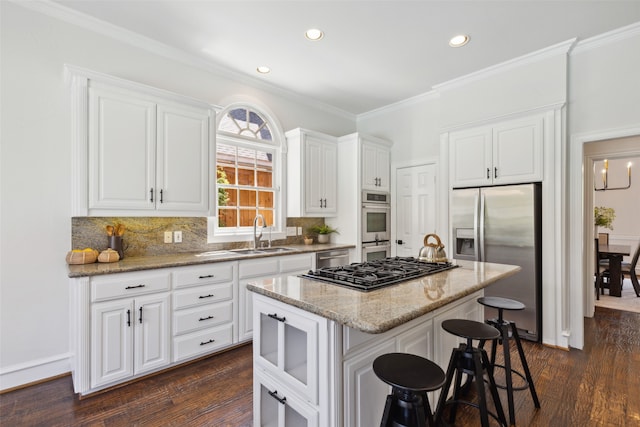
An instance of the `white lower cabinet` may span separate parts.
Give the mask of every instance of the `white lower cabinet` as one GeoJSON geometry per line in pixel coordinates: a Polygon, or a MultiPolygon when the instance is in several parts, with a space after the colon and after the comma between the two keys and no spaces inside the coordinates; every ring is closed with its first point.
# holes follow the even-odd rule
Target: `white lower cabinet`
{"type": "Polygon", "coordinates": [[[317,408],[298,398],[297,394],[288,389],[267,374],[261,371],[254,371],[253,391],[254,407],[254,426],[269,427],[317,427],[319,424],[319,414],[317,408]]]}
{"type": "Polygon", "coordinates": [[[253,315],[252,292],[248,291],[246,287],[249,282],[265,280],[275,277],[279,271],[278,260],[275,258],[260,258],[253,260],[244,260],[239,262],[239,302],[238,337],[239,341],[247,341],[252,339],[253,335],[253,315]]]}
{"type": "Polygon", "coordinates": [[[247,283],[273,279],[277,276],[295,275],[308,272],[313,267],[312,265],[314,254],[301,254],[291,255],[242,261],[239,262],[239,318],[238,325],[240,342],[251,340],[253,336],[253,315],[252,292],[247,290],[247,283]]]}
{"type": "Polygon", "coordinates": [[[175,269],[173,273],[174,280],[173,303],[173,362],[179,362],[219,350],[234,344],[234,311],[237,306],[237,298],[235,294],[235,277],[236,263],[231,262],[175,269]]]}
{"type": "Polygon", "coordinates": [[[126,379],[167,366],[170,362],[170,348],[169,335],[170,327],[169,292],[111,301],[95,303],[92,308],[92,316],[91,387],[98,387],[126,379]]]}

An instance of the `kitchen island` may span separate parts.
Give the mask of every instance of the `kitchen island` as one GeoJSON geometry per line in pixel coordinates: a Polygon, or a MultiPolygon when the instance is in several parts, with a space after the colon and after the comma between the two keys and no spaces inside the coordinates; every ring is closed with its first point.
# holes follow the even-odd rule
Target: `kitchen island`
{"type": "Polygon", "coordinates": [[[284,420],[286,426],[378,426],[389,389],[372,371],[372,362],[379,355],[396,351],[417,354],[433,360],[445,369],[452,349],[458,342],[457,338],[443,332],[439,325],[448,318],[462,318],[483,321],[483,309],[475,300],[483,294],[483,288],[500,279],[517,273],[521,268],[514,266],[477,262],[456,261],[460,267],[368,292],[364,292],[296,276],[282,277],[248,284],[247,288],[254,293],[254,425],[269,425],[284,420]]]}

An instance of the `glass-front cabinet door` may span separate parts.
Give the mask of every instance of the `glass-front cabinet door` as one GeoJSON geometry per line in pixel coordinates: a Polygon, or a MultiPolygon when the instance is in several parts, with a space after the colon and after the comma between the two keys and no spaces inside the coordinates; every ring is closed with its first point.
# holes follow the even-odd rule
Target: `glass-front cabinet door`
{"type": "Polygon", "coordinates": [[[318,404],[318,321],[311,317],[307,317],[274,300],[270,300],[268,304],[257,298],[254,301],[254,359],[260,368],[264,369],[306,400],[314,405],[318,404]]]}

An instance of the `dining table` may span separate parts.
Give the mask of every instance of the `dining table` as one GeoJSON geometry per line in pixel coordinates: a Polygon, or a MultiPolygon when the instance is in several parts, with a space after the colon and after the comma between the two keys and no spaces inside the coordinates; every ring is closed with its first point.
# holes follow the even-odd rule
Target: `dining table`
{"type": "Polygon", "coordinates": [[[609,260],[609,274],[610,278],[609,283],[609,296],[621,297],[622,283],[621,275],[622,277],[621,267],[623,256],[627,256],[630,255],[630,246],[626,245],[615,245],[610,244],[606,245],[599,245],[599,254],[606,256],[609,260]]]}

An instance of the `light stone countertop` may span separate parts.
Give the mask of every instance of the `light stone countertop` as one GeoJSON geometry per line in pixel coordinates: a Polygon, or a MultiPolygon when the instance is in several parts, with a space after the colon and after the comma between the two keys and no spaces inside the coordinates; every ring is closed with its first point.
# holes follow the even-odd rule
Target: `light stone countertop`
{"type": "Polygon", "coordinates": [[[112,263],[96,263],[77,265],[68,265],[69,272],[68,277],[72,278],[101,275],[136,271],[163,268],[203,264],[250,259],[277,256],[282,256],[339,249],[348,249],[355,248],[355,245],[329,243],[329,244],[295,245],[289,245],[283,246],[292,250],[291,251],[245,255],[237,253],[232,250],[212,250],[210,255],[201,255],[204,253],[179,253],[168,255],[160,255],[137,257],[126,257],[120,261],[112,263]]]}
{"type": "Polygon", "coordinates": [[[310,312],[363,332],[373,334],[382,333],[477,291],[502,278],[510,276],[521,270],[519,266],[457,260],[460,267],[371,291],[365,292],[323,282],[294,276],[282,277],[249,283],[247,288],[252,291],[310,312]]]}

